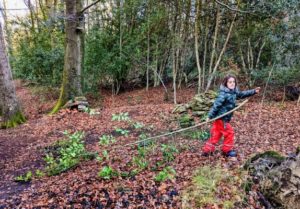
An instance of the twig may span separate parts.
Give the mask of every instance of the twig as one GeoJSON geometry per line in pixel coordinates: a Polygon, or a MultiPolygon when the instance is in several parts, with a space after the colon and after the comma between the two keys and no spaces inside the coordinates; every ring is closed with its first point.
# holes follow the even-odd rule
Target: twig
{"type": "Polygon", "coordinates": [[[264,205],[266,209],[273,209],[273,208],[269,201],[264,197],[264,195],[259,192],[257,192],[259,199],[260,202],[264,205]]]}
{"type": "Polygon", "coordinates": [[[223,6],[232,11],[243,13],[250,13],[250,14],[254,12],[240,10],[238,9],[233,8],[228,5],[217,0],[215,1],[222,6],[223,6]]]}
{"type": "Polygon", "coordinates": [[[81,14],[83,13],[91,7],[100,2],[102,0],[98,0],[94,2],[87,6],[83,9],[80,11],[80,15],[81,14]]]}

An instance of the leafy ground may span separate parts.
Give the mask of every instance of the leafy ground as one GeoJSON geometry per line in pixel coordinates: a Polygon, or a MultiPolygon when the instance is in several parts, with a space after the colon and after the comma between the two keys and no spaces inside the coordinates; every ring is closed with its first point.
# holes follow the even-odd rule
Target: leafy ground
{"type": "MultiPolygon", "coordinates": [[[[102,108],[96,109],[100,114],[90,115],[90,114],[64,110],[53,116],[49,116],[45,114],[55,103],[55,98],[51,92],[43,93],[18,83],[17,92],[24,106],[25,113],[29,119],[27,123],[16,128],[0,131],[0,208],[59,208],[63,206],[70,208],[193,208],[202,206],[206,208],[264,208],[259,202],[254,187],[246,194],[242,185],[245,175],[240,168],[248,157],[255,153],[267,150],[275,150],[285,155],[293,152],[300,143],[300,125],[299,109],[294,102],[287,102],[283,104],[265,101],[261,107],[260,97],[253,98],[242,110],[236,112],[232,124],[236,132],[236,148],[239,154],[237,160],[230,160],[223,157],[218,153],[211,157],[202,157],[200,152],[203,141],[178,134],[174,136],[161,138],[154,144],[146,146],[147,152],[144,158],[132,158],[139,156],[137,145],[123,146],[137,140],[141,134],[156,135],[177,129],[178,125],[172,113],[173,106],[172,101],[164,101],[163,88],[151,88],[148,93],[142,89],[124,93],[113,97],[108,93],[102,92],[101,100],[93,100],[93,106],[102,108]],[[84,131],[84,145],[89,152],[99,152],[97,159],[83,161],[71,169],[58,175],[52,176],[34,177],[30,183],[18,183],[13,180],[17,177],[30,171],[42,170],[47,166],[44,160],[47,150],[53,148],[53,144],[65,137],[63,132],[67,130],[71,133],[78,131],[84,131]],[[221,181],[211,189],[213,193],[201,203],[194,201],[198,194],[191,192],[204,189],[202,175],[215,168],[215,177],[221,181]],[[109,180],[98,175],[101,170],[108,167],[118,172],[118,176],[111,175],[109,180]],[[112,114],[127,113],[131,121],[112,121],[112,114]],[[99,138],[104,135],[112,135],[116,141],[107,145],[99,143],[99,138]],[[133,123],[144,123],[144,127],[133,127],[133,123]],[[160,176],[170,178],[164,181],[156,180],[160,176]],[[169,151],[161,151],[166,144],[169,151]],[[172,147],[176,148],[175,152],[170,151],[172,147]],[[107,151],[108,156],[102,152],[107,151]],[[210,202],[209,198],[215,198],[210,202]],[[230,204],[237,201],[235,205],[230,204]]],[[[185,102],[191,99],[194,93],[194,89],[183,89],[178,92],[178,102],[185,102]]]]}

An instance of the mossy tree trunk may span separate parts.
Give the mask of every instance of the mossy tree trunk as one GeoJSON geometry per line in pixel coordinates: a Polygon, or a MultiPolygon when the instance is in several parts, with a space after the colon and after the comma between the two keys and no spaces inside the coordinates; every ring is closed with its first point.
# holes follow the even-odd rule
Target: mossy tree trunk
{"type": "Polygon", "coordinates": [[[83,55],[82,48],[82,36],[84,28],[83,27],[83,23],[82,4],[82,0],[66,0],[65,3],[66,14],[65,23],[66,32],[65,49],[64,65],[63,76],[63,81],[60,94],[59,100],[50,114],[56,113],[67,101],[74,98],[78,96],[82,96],[81,74],[82,66],[82,59],[83,55]]]}
{"type": "Polygon", "coordinates": [[[21,123],[25,122],[25,118],[22,113],[21,110],[19,103],[16,96],[15,86],[14,85],[11,71],[6,52],[4,37],[2,29],[1,21],[0,23],[0,101],[1,99],[0,106],[0,114],[3,118],[2,119],[1,128],[7,128],[14,127],[21,123]]]}

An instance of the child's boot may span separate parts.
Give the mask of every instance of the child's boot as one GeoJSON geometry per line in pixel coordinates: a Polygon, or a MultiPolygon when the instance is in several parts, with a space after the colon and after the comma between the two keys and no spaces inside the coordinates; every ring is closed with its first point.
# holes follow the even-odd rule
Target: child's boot
{"type": "Polygon", "coordinates": [[[231,150],[226,153],[223,154],[227,157],[237,157],[237,155],[236,151],[232,150],[231,150]]]}

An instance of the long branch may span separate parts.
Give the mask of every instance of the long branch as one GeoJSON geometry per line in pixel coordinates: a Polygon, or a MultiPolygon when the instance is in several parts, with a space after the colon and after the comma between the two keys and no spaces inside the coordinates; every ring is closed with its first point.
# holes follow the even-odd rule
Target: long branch
{"type": "Polygon", "coordinates": [[[244,105],[250,100],[247,99],[240,104],[240,105],[233,109],[217,117],[201,123],[197,124],[196,125],[181,129],[171,132],[170,132],[164,134],[151,137],[131,143],[120,146],[122,147],[129,146],[141,143],[142,142],[149,141],[147,140],[155,139],[163,137],[177,133],[185,131],[191,129],[201,126],[205,125],[206,124],[221,118],[231,113],[240,108],[244,105]]]}

